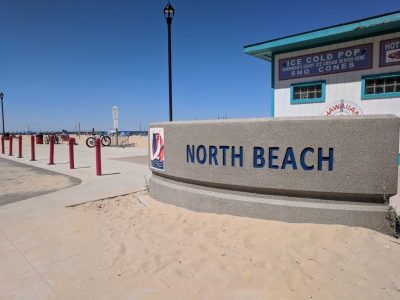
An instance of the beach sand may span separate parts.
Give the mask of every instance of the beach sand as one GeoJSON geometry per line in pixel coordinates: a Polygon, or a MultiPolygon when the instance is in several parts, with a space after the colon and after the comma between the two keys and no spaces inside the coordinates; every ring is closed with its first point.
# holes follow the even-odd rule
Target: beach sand
{"type": "MultiPolygon", "coordinates": [[[[131,136],[127,137],[121,136],[119,138],[119,145],[129,146],[133,146],[137,148],[147,148],[148,146],[148,136],[131,136]]],[[[74,137],[79,145],[87,147],[86,146],[86,139],[92,135],[80,135],[79,137],[76,135],[71,135],[71,137],[74,137]]],[[[112,144],[114,145],[116,142],[115,137],[112,137],[112,144]]]]}
{"type": "MultiPolygon", "coordinates": [[[[39,212],[31,211],[32,219],[26,218],[6,232],[11,236],[23,230],[36,233],[16,240],[16,244],[37,273],[20,273],[17,281],[13,274],[0,273],[0,299],[195,299],[365,299],[400,299],[400,241],[372,230],[337,225],[297,224],[208,213],[199,213],[159,202],[148,196],[146,191],[65,208],[59,207],[46,213],[40,222],[32,221],[39,212]],[[33,276],[42,278],[45,286],[36,286],[31,281],[33,276]],[[35,288],[40,296],[34,297],[35,288]],[[48,291],[48,297],[41,296],[48,291]],[[18,298],[16,291],[23,296],[18,298]]],[[[51,187],[62,185],[55,176],[40,182],[24,177],[15,176],[11,185],[20,191],[32,186],[51,187]]],[[[7,269],[16,272],[19,261],[3,255],[16,252],[2,252],[7,269]]],[[[145,164],[146,158],[140,155],[134,162],[131,156],[119,160],[145,164]]],[[[79,146],[86,150],[86,146],[80,142],[79,146]]],[[[141,137],[140,141],[144,143],[148,139],[141,137]]]]}
{"type": "Polygon", "coordinates": [[[57,299],[358,299],[400,299],[400,241],[374,231],[337,225],[293,224],[281,222],[206,213],[199,213],[159,202],[149,197],[145,192],[92,202],[68,208],[70,217],[57,226],[68,227],[72,235],[67,246],[79,253],[65,262],[51,264],[42,272],[49,282],[59,292],[57,299]]]}
{"type": "MultiPolygon", "coordinates": [[[[128,145],[133,146],[137,148],[147,148],[148,146],[148,136],[130,136],[128,137],[119,137],[119,144],[128,145]]],[[[75,138],[76,141],[80,147],[87,148],[86,144],[86,140],[87,138],[93,136],[91,135],[87,135],[83,134],[78,137],[77,135],[71,134],[69,136],[75,138]]],[[[30,135],[23,135],[23,142],[24,148],[29,147],[31,142],[30,137],[30,135]]],[[[18,142],[16,138],[14,138],[13,143],[15,148],[14,149],[14,153],[17,153],[17,148],[18,142]]],[[[6,141],[5,143],[6,149],[7,154],[8,152],[8,141],[6,141]]],[[[61,144],[67,144],[66,140],[61,144]]],[[[113,144],[115,141],[113,136],[113,138],[113,144]]]]}

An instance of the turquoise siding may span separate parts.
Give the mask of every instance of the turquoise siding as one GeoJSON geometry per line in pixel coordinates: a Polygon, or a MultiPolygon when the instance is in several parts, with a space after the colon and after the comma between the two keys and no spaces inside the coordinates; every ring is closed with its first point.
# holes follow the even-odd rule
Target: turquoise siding
{"type": "Polygon", "coordinates": [[[275,57],[273,54],[272,58],[271,69],[271,116],[274,117],[275,115],[275,57]]]}

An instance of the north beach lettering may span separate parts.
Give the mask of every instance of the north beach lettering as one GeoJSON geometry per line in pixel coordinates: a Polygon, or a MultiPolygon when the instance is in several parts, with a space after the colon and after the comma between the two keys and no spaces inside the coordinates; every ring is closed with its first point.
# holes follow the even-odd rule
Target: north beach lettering
{"type": "MultiPolygon", "coordinates": [[[[279,147],[262,147],[256,146],[252,148],[252,168],[257,169],[265,168],[272,169],[288,169],[297,170],[301,169],[305,171],[315,170],[320,171],[326,170],[333,171],[334,167],[334,148],[325,149],[321,147],[315,149],[312,147],[306,147],[296,152],[291,146],[283,149],[279,147]]],[[[245,151],[243,146],[230,146],[224,145],[220,146],[208,145],[210,146],[200,145],[186,145],[186,159],[187,163],[204,165],[205,164],[216,166],[220,166],[243,167],[245,151]]]]}

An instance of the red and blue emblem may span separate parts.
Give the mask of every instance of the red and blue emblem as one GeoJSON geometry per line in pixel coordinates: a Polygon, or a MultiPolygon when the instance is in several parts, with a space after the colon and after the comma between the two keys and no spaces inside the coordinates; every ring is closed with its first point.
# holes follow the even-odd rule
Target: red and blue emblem
{"type": "Polygon", "coordinates": [[[164,128],[150,128],[150,150],[151,152],[150,167],[159,170],[164,171],[164,128]]]}

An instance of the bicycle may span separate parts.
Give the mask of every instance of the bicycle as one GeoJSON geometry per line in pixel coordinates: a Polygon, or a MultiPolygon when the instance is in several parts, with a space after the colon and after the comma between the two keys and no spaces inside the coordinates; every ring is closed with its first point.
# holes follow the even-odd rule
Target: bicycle
{"type": "Polygon", "coordinates": [[[135,147],[135,143],[129,143],[129,137],[126,137],[122,138],[121,136],[121,140],[119,145],[121,148],[130,147],[135,147]]]}
{"type": "MultiPolygon", "coordinates": [[[[111,138],[109,136],[105,135],[100,137],[100,141],[102,146],[110,146],[111,144],[111,138]]],[[[86,140],[86,144],[89,148],[93,148],[95,145],[95,140],[96,136],[95,135],[88,137],[86,140]]]]}
{"type": "MultiPolygon", "coordinates": [[[[54,142],[55,144],[59,144],[60,143],[60,139],[58,135],[57,134],[53,134],[54,138],[54,142]]],[[[44,144],[49,144],[50,140],[50,135],[46,135],[45,138],[44,142],[46,143],[44,144]]]]}

